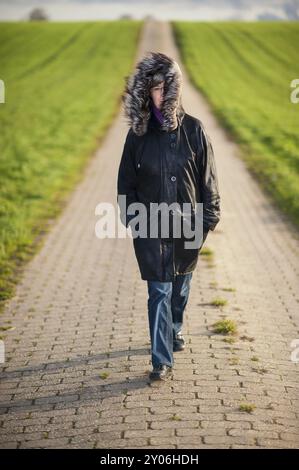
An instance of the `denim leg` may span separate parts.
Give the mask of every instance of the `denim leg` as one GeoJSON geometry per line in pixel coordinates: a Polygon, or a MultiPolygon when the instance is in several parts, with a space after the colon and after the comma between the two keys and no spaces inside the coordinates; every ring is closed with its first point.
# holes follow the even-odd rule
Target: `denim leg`
{"type": "Polygon", "coordinates": [[[171,306],[172,282],[147,281],[148,285],[148,313],[150,330],[152,362],[153,367],[156,367],[160,364],[164,364],[173,367],[173,341],[172,318],[171,306]]]}
{"type": "Polygon", "coordinates": [[[186,305],[188,300],[190,289],[191,278],[193,273],[190,273],[181,275],[177,275],[173,284],[173,288],[171,302],[172,315],[173,327],[173,335],[176,335],[182,329],[183,323],[183,316],[186,305]]]}

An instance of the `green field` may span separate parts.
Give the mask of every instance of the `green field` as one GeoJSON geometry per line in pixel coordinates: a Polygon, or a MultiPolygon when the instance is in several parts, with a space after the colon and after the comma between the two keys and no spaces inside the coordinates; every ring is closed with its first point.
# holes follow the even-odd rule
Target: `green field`
{"type": "Polygon", "coordinates": [[[299,105],[290,102],[291,82],[295,78],[299,79],[299,22],[219,22],[215,23],[173,22],[175,36],[188,72],[193,82],[205,95],[220,120],[241,147],[241,154],[249,168],[282,210],[299,226],[299,105]]]}
{"type": "MultiPolygon", "coordinates": [[[[132,69],[142,21],[119,21],[56,23],[0,23],[0,79],[5,81],[6,102],[0,105],[0,306],[10,297],[18,280],[19,266],[37,250],[43,234],[48,230],[47,222],[57,216],[75,185],[83,175],[82,171],[92,153],[96,149],[120,106],[120,98],[124,85],[124,78],[132,69]]],[[[290,103],[291,81],[299,76],[299,22],[261,22],[257,23],[225,22],[209,23],[173,22],[175,36],[188,71],[195,85],[204,93],[221,121],[241,147],[243,156],[249,168],[282,209],[299,226],[299,105],[290,103]]]]}
{"type": "Polygon", "coordinates": [[[132,71],[142,21],[118,21],[59,23],[0,23],[0,78],[5,82],[5,103],[0,106],[0,303],[12,295],[19,268],[24,259],[28,259],[37,248],[41,233],[47,230],[47,220],[57,216],[71,190],[82,175],[82,170],[91,154],[97,147],[108,126],[119,109],[125,76],[132,71]]]}

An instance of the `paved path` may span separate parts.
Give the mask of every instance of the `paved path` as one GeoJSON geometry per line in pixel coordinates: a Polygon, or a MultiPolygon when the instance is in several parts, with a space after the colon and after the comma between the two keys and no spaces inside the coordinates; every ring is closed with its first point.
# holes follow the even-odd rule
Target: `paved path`
{"type": "MultiPolygon", "coordinates": [[[[203,121],[212,140],[216,156],[222,202],[222,220],[204,244],[214,252],[213,260],[202,257],[194,275],[185,321],[186,350],[175,355],[174,379],[168,383],[149,385],[147,376],[150,366],[146,283],[140,279],[131,239],[97,239],[94,232],[96,205],[102,201],[116,202],[116,176],[127,127],[121,113],[116,120],[101,147],[92,159],[84,178],[72,195],[65,209],[46,238],[44,246],[28,266],[14,298],[9,302],[2,318],[16,328],[6,333],[6,363],[1,366],[1,385],[0,446],[5,447],[165,448],[252,447],[299,447],[298,365],[290,360],[291,341],[299,336],[298,291],[299,237],[272,206],[237,156],[238,150],[217,123],[204,100],[190,84],[183,67],[184,81],[183,102],[186,110],[203,121]],[[212,324],[224,316],[236,321],[240,332],[234,344],[223,341],[224,337],[213,333],[212,324]],[[228,299],[227,305],[221,308],[208,304],[216,297],[228,299]],[[242,403],[256,405],[251,413],[238,410],[242,403]]],[[[148,22],[145,27],[137,59],[146,51],[157,49],[178,59],[169,24],[148,22]]]]}

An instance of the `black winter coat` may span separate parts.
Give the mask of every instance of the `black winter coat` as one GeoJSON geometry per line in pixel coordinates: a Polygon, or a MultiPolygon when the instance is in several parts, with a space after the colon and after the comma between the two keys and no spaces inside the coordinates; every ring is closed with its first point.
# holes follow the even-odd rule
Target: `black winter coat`
{"type": "MultiPolygon", "coordinates": [[[[149,208],[151,202],[160,203],[164,201],[168,204],[188,202],[194,207],[196,202],[203,202],[203,227],[204,233],[201,245],[197,249],[184,248],[185,239],[183,235],[179,238],[170,237],[149,238],[133,238],[134,248],[142,280],[173,281],[176,275],[193,272],[196,267],[200,250],[207,236],[209,230],[214,230],[220,218],[220,199],[213,147],[201,121],[185,112],[181,106],[176,111],[177,127],[169,132],[162,129],[156,118],[152,114],[148,122],[147,132],[142,135],[136,135],[131,126],[127,134],[119,167],[117,186],[117,195],[127,195],[127,206],[133,202],[142,202],[149,208]]],[[[121,210],[121,220],[127,228],[136,215],[129,215],[121,210]]]]}

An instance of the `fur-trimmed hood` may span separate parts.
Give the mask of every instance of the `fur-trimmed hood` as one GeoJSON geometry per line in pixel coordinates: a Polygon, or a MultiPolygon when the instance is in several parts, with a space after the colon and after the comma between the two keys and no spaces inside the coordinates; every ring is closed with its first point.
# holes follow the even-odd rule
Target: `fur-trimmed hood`
{"type": "Polygon", "coordinates": [[[149,52],[137,65],[134,73],[130,76],[125,77],[126,84],[122,99],[125,117],[127,118],[128,124],[136,135],[141,136],[147,132],[149,120],[151,116],[150,97],[150,89],[153,83],[153,78],[156,73],[161,73],[165,82],[164,87],[164,96],[161,109],[164,120],[161,129],[168,132],[174,130],[181,123],[185,113],[182,103],[182,74],[178,64],[173,59],[162,53],[154,52],[149,52]]]}

